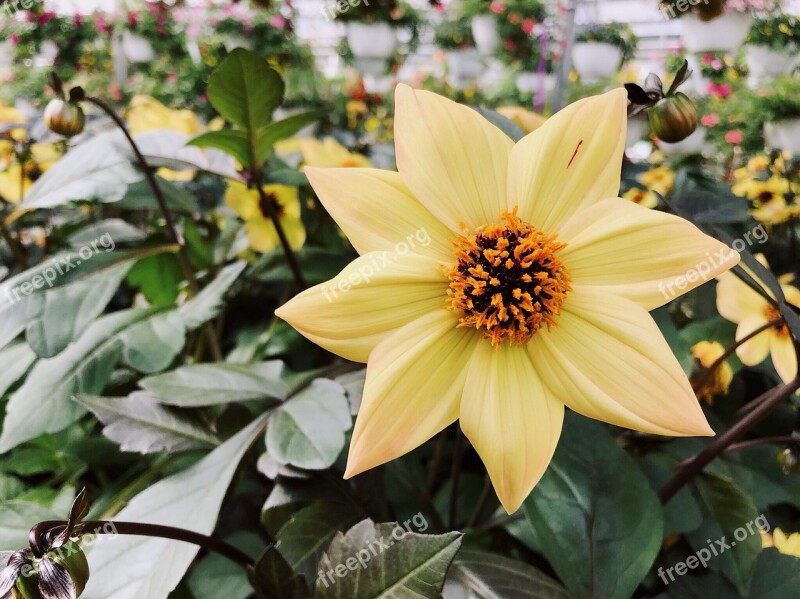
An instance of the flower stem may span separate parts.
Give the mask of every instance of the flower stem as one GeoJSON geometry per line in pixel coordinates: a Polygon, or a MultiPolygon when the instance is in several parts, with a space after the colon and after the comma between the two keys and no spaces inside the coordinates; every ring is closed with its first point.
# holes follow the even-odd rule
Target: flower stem
{"type": "MultiPolygon", "coordinates": [[[[111,520],[98,520],[96,521],[84,521],[82,524],[85,534],[118,534],[162,538],[181,541],[194,544],[219,554],[227,558],[247,570],[254,566],[253,560],[246,554],[237,548],[219,539],[192,531],[175,527],[134,522],[127,522],[111,520]],[[110,527],[112,532],[107,533],[105,527],[110,527]]],[[[41,546],[40,540],[43,534],[52,529],[68,525],[66,521],[45,521],[39,523],[32,528],[30,534],[31,546],[41,546]]]]}
{"type": "Polygon", "coordinates": [[[708,464],[719,455],[725,451],[738,439],[764,418],[787,397],[800,388],[800,379],[796,379],[791,382],[772,389],[764,393],[759,399],[759,405],[725,432],[716,438],[708,447],[688,461],[660,490],[659,495],[662,504],[666,503],[686,484],[708,464]]]}
{"type": "MultiPolygon", "coordinates": [[[[108,104],[98,98],[90,96],[83,96],[82,99],[100,108],[116,125],[122,131],[133,151],[137,161],[147,180],[156,199],[165,222],[168,233],[173,242],[178,246],[178,259],[193,296],[199,293],[200,289],[187,252],[184,239],[177,228],[162,191],[151,168],[128,130],[124,121],[108,104]]],[[[214,329],[207,323],[204,328],[212,355],[215,361],[222,361],[223,357],[214,329]]]]}

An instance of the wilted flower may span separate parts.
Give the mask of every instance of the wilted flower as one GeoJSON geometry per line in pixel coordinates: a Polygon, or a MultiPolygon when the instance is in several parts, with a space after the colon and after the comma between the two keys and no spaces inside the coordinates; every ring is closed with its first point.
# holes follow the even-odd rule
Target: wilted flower
{"type": "MultiPolygon", "coordinates": [[[[715,396],[727,394],[733,377],[733,371],[729,364],[723,361],[711,375],[697,391],[698,398],[711,405],[715,396]]],[[[725,353],[725,349],[719,342],[703,340],[697,343],[691,347],[691,353],[701,367],[701,377],[704,370],[712,366],[725,353]]]]}

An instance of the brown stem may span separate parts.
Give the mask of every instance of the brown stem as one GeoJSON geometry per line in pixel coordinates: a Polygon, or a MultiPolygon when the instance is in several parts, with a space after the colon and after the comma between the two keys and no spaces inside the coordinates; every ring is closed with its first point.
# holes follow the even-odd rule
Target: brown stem
{"type": "Polygon", "coordinates": [[[772,389],[766,392],[761,396],[759,405],[746,416],[737,422],[724,433],[719,436],[704,450],[689,460],[662,488],[659,493],[660,501],[665,504],[686,484],[708,464],[765,417],[787,397],[800,388],[800,379],[796,379],[791,382],[772,389]]]}
{"type": "MultiPolygon", "coordinates": [[[[137,161],[147,180],[156,199],[165,222],[168,233],[173,242],[178,246],[178,259],[193,296],[199,293],[200,289],[187,252],[184,239],[176,227],[165,198],[152,170],[128,130],[124,121],[108,104],[96,97],[87,96],[82,98],[98,107],[113,120],[117,127],[122,131],[133,151],[137,161]]],[[[210,350],[215,361],[222,361],[223,358],[218,339],[212,326],[207,323],[203,328],[208,339],[210,350]]]]}
{"type": "Polygon", "coordinates": [[[279,238],[283,250],[290,268],[292,272],[296,283],[300,291],[307,289],[308,285],[305,279],[296,256],[291,246],[280,222],[279,215],[273,203],[267,196],[263,188],[260,173],[257,168],[254,172],[253,180],[259,195],[261,206],[266,207],[267,211],[279,238]]]}
{"type": "Polygon", "coordinates": [[[718,358],[709,366],[702,371],[700,379],[693,383],[692,387],[695,392],[699,391],[706,385],[717,368],[742,345],[764,331],[783,322],[783,318],[779,317],[769,321],[751,332],[744,337],[738,340],[725,350],[723,354],[718,358]]]}

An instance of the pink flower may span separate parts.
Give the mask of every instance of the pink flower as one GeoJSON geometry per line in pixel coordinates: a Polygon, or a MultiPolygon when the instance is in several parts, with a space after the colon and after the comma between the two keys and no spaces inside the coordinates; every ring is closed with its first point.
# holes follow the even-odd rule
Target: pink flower
{"type": "Polygon", "coordinates": [[[489,10],[496,14],[501,14],[506,11],[506,6],[501,0],[495,0],[490,3],[489,10]]]}
{"type": "Polygon", "coordinates": [[[187,36],[192,37],[198,37],[200,33],[200,29],[199,25],[195,24],[193,24],[188,27],[187,28],[187,36]]]}
{"type": "Polygon", "coordinates": [[[14,46],[18,45],[20,39],[18,34],[12,34],[9,39],[9,40],[14,46]]]}
{"type": "Polygon", "coordinates": [[[713,56],[709,54],[705,54],[702,58],[703,63],[708,64],[710,65],[714,60],[713,56]]]}
{"type": "Polygon", "coordinates": [[[727,143],[737,145],[741,143],[744,139],[744,135],[741,130],[736,129],[729,131],[725,134],[724,139],[727,143]]]}
{"type": "Polygon", "coordinates": [[[723,98],[727,97],[731,92],[731,86],[728,84],[718,84],[711,82],[713,83],[709,83],[706,90],[708,94],[723,98]]]}
{"type": "Polygon", "coordinates": [[[171,84],[173,84],[177,83],[178,79],[177,75],[173,73],[167,75],[167,82],[171,84]]]}
{"type": "Polygon", "coordinates": [[[98,12],[95,16],[95,27],[99,32],[103,33],[107,33],[112,29],[106,19],[104,14],[98,12]]]}
{"type": "Polygon", "coordinates": [[[279,28],[283,28],[286,24],[286,20],[283,16],[279,15],[274,15],[270,20],[270,24],[274,27],[279,28]]]}
{"type": "Polygon", "coordinates": [[[720,117],[715,113],[712,113],[701,116],[701,124],[707,127],[711,127],[715,126],[720,123],[720,117]]]}
{"type": "Polygon", "coordinates": [[[720,70],[724,67],[722,61],[717,58],[715,58],[711,63],[712,68],[715,70],[720,70]]]}
{"type": "Polygon", "coordinates": [[[536,23],[531,19],[527,19],[523,21],[523,22],[521,27],[524,33],[530,35],[533,31],[535,27],[536,23]]]}

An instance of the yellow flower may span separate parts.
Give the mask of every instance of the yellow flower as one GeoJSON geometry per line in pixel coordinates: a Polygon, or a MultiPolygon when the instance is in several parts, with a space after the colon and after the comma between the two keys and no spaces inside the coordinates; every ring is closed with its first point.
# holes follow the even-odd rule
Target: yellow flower
{"type": "Polygon", "coordinates": [[[345,476],[349,478],[407,453],[456,420],[479,454],[506,511],[515,511],[545,471],[560,436],[565,405],[586,416],[651,433],[667,435],[713,435],[681,368],[648,311],[667,302],[660,288],[705,259],[708,252],[727,251],[730,262],[715,269],[715,274],[738,262],[738,255],[678,217],[647,209],[617,197],[626,132],[626,92],[620,89],[570,105],[516,144],[473,110],[431,93],[400,85],[396,89],[395,142],[399,173],[372,169],[305,169],[314,190],[361,256],[334,279],[303,292],[276,312],[310,340],[347,359],[368,363],[365,390],[353,434],[345,476]]]}
{"type": "Polygon", "coordinates": [[[651,191],[644,190],[640,188],[632,188],[624,193],[622,197],[633,202],[641,205],[647,208],[655,208],[658,204],[659,201],[657,196],[651,191]]]}
{"type": "Polygon", "coordinates": [[[5,124],[24,124],[26,120],[23,114],[14,108],[0,103],[0,125],[5,124]]]}
{"type": "MultiPolygon", "coordinates": [[[[704,384],[702,388],[697,390],[698,398],[704,401],[709,405],[713,404],[714,396],[720,394],[727,394],[731,382],[733,378],[733,370],[727,362],[722,362],[715,370],[708,381],[704,384]]],[[[719,342],[701,341],[691,347],[691,352],[693,356],[698,362],[702,369],[707,369],[724,354],[725,349],[719,342]]]]}
{"type": "Polygon", "coordinates": [[[60,153],[53,144],[39,143],[31,146],[30,160],[24,164],[24,168],[17,162],[13,154],[6,156],[8,162],[0,165],[0,200],[13,204],[19,204],[41,174],[53,166],[60,157],[60,153]]]}
{"type": "Polygon", "coordinates": [[[787,204],[783,197],[778,197],[750,210],[750,214],[758,221],[767,225],[774,225],[783,223],[790,219],[800,216],[800,206],[793,204],[787,204]]]}
{"type": "Polygon", "coordinates": [[[664,196],[668,195],[672,189],[674,184],[675,174],[668,166],[664,165],[653,168],[639,175],[636,179],[650,190],[664,196]]]}
{"type": "MultiPolygon", "coordinates": [[[[250,245],[255,250],[261,252],[271,251],[280,245],[280,240],[270,217],[268,208],[262,205],[259,193],[254,189],[249,189],[244,183],[237,181],[229,181],[225,197],[226,204],[244,220],[250,245]]],[[[269,184],[262,186],[268,200],[274,203],[279,215],[279,220],[292,248],[299,249],[305,243],[306,235],[301,219],[301,211],[297,188],[278,184],[269,184]]]]}
{"type": "Polygon", "coordinates": [[[126,118],[130,132],[134,136],[150,131],[159,130],[170,130],[192,136],[201,133],[204,129],[197,117],[192,111],[187,109],[179,110],[170,109],[153,98],[145,95],[135,95],[132,99],[126,114],[126,118]]]}
{"type": "Polygon", "coordinates": [[[546,117],[532,111],[520,107],[512,106],[504,106],[496,109],[498,113],[514,122],[526,133],[530,133],[537,129],[546,121],[546,117]]]}
{"type": "MultiPolygon", "coordinates": [[[[716,303],[719,313],[728,320],[737,324],[736,339],[739,340],[771,321],[781,316],[776,307],[740,279],[731,273],[723,273],[718,278],[716,303]]],[[[793,380],[797,372],[796,356],[792,339],[786,325],[780,324],[768,328],[737,348],[737,354],[744,365],[753,366],[763,362],[770,354],[776,370],[784,383],[793,380]]],[[[789,303],[800,308],[800,289],[783,283],[781,287],[789,303]]],[[[755,256],[764,266],[768,266],[763,255],[755,256]]],[[[755,280],[761,282],[749,270],[745,269],[755,280]]]]}
{"type": "Polygon", "coordinates": [[[333,137],[326,137],[322,142],[311,138],[299,140],[304,165],[314,167],[371,167],[372,165],[366,157],[360,154],[350,152],[333,137]]]}
{"type": "Polygon", "coordinates": [[[22,165],[15,163],[10,165],[2,172],[0,172],[0,199],[11,204],[19,204],[32,186],[33,182],[27,175],[22,173],[22,165]]]}
{"type": "Polygon", "coordinates": [[[782,554],[800,557],[800,533],[793,533],[787,536],[780,528],[775,528],[772,535],[764,531],[761,531],[762,543],[762,548],[774,547],[782,554]]]}

